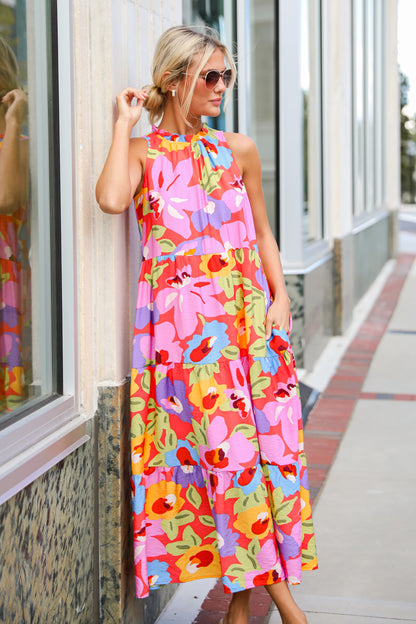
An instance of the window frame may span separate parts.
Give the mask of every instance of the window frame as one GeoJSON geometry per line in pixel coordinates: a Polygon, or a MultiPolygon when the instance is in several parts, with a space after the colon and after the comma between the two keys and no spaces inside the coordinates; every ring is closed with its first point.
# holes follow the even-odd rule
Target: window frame
{"type": "Polygon", "coordinates": [[[48,150],[51,133],[56,143],[59,165],[49,168],[48,174],[57,176],[55,200],[60,207],[60,217],[56,223],[61,244],[55,249],[57,264],[57,300],[61,301],[57,311],[57,333],[60,337],[57,344],[58,358],[58,388],[62,393],[28,405],[21,418],[12,418],[0,432],[0,504],[7,500],[89,439],[86,417],[79,413],[78,333],[76,218],[75,140],[74,75],[72,44],[73,36],[72,1],[60,4],[55,0],[44,0],[36,8],[36,20],[47,28],[47,11],[50,10],[52,46],[56,60],[52,68],[54,86],[59,85],[57,101],[54,112],[54,125],[47,124],[48,140],[44,142],[48,150]]]}

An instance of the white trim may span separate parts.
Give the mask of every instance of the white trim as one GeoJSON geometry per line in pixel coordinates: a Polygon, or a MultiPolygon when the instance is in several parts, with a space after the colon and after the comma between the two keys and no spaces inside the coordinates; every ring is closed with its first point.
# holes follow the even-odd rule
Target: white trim
{"type": "Polygon", "coordinates": [[[67,456],[74,450],[86,442],[89,438],[85,431],[85,419],[78,417],[52,434],[42,439],[0,467],[0,505],[13,496],[67,456]]]}

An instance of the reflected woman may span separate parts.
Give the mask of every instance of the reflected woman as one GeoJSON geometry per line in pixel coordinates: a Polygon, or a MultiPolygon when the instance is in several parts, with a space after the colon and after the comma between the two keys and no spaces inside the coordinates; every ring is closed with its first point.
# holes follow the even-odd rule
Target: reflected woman
{"type": "Polygon", "coordinates": [[[18,66],[16,58],[11,48],[4,39],[0,37],[0,261],[1,271],[0,294],[0,412],[8,412],[20,404],[25,394],[24,372],[22,354],[22,338],[24,327],[24,300],[28,298],[29,272],[27,266],[28,257],[26,236],[27,226],[27,213],[26,208],[29,175],[28,164],[28,140],[22,133],[22,128],[27,116],[27,96],[18,84],[18,66]]]}

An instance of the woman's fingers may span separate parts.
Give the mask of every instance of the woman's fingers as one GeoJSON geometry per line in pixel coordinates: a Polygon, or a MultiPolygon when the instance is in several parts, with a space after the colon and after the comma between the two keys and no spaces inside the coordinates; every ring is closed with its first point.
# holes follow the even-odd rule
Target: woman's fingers
{"type": "Polygon", "coordinates": [[[117,105],[119,116],[126,117],[136,123],[140,118],[144,102],[148,95],[144,89],[136,89],[128,87],[121,92],[116,98],[117,105]]]}

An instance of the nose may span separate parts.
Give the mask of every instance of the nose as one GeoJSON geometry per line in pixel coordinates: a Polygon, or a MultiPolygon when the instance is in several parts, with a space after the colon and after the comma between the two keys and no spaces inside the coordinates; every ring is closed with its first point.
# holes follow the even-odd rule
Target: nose
{"type": "Polygon", "coordinates": [[[225,84],[222,76],[220,76],[220,77],[214,88],[215,91],[219,93],[223,93],[226,89],[227,88],[225,84]]]}

